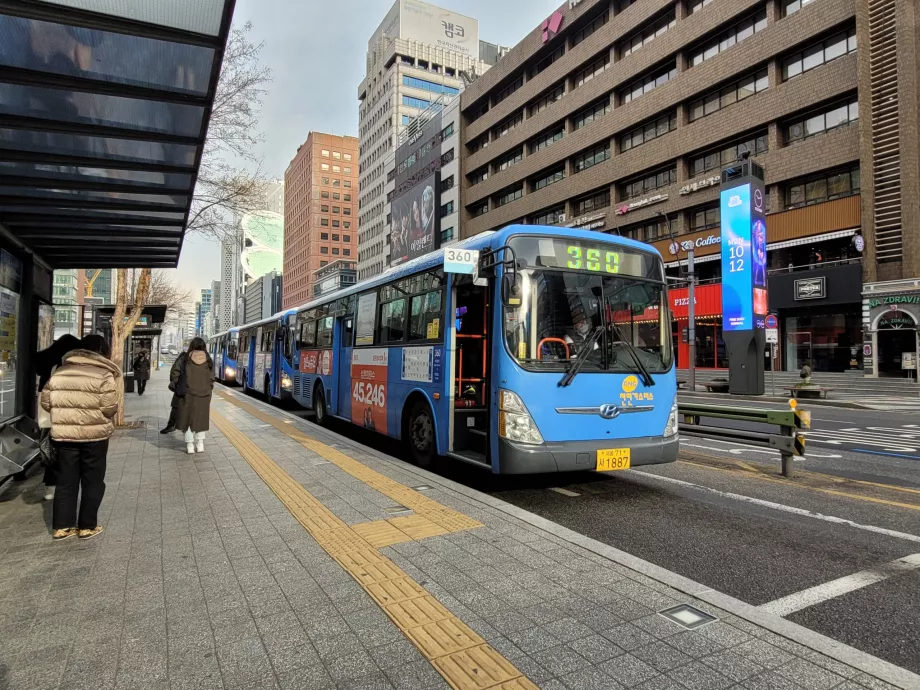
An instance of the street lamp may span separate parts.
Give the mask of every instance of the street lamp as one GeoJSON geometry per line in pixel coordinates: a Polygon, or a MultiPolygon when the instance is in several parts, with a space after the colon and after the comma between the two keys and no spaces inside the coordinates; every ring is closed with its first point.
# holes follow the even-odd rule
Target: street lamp
{"type": "MultiPolygon", "coordinates": [[[[696,391],[696,368],[695,317],[695,279],[694,256],[694,248],[691,243],[687,253],[688,314],[688,387],[690,391],[696,391]]],[[[663,217],[667,224],[670,241],[670,252],[677,258],[679,271],[679,244],[674,240],[670,218],[663,212],[659,210],[658,214],[663,217]]]]}

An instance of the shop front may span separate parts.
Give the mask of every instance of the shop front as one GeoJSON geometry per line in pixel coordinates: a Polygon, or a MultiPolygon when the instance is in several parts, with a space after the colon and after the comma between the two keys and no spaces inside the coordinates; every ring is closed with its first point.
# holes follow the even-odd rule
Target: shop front
{"type": "Polygon", "coordinates": [[[865,337],[863,348],[866,376],[916,378],[918,356],[920,352],[920,339],[917,334],[920,323],[920,280],[913,279],[867,284],[863,291],[862,313],[865,337]]]}
{"type": "MultiPolygon", "coordinates": [[[[722,295],[720,283],[695,286],[695,309],[696,369],[716,369],[727,368],[726,350],[722,335],[722,295]]],[[[672,316],[672,325],[678,369],[689,369],[689,288],[679,288],[669,290],[669,299],[672,316]]]]}

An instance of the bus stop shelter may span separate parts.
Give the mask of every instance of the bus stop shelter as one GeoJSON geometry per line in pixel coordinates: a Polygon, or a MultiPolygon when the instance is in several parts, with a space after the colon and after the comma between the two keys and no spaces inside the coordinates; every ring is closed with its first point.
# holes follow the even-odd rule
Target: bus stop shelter
{"type": "Polygon", "coordinates": [[[131,0],[0,0],[0,435],[4,424],[35,415],[36,389],[31,356],[46,343],[53,296],[52,270],[69,268],[176,267],[180,255],[233,12],[234,0],[186,0],[182,2],[131,0]]]}

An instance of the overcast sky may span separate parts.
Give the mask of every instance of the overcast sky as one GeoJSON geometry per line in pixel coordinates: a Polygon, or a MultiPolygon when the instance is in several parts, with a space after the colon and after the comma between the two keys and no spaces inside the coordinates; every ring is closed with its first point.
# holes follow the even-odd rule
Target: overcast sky
{"type": "MultiPolygon", "coordinates": [[[[281,179],[288,164],[310,131],[358,136],[357,88],[364,76],[367,42],[393,4],[391,0],[237,0],[235,23],[241,25],[249,20],[253,25],[251,37],[255,43],[264,41],[263,62],[272,69],[274,79],[264,100],[262,123],[265,139],[262,149],[266,173],[281,179]]],[[[561,4],[562,0],[444,0],[436,5],[479,19],[480,39],[512,47],[561,4]]],[[[179,281],[197,291],[220,277],[219,248],[215,243],[187,237],[179,265],[179,281]]]]}

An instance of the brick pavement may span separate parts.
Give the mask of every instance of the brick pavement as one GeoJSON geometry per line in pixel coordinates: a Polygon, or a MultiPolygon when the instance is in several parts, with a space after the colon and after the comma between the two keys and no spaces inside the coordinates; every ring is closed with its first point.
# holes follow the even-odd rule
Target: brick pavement
{"type": "MultiPolygon", "coordinates": [[[[497,509],[495,500],[451,487],[408,465],[388,460],[306,423],[261,411],[257,417],[237,405],[253,403],[236,393],[229,401],[216,396],[213,408],[230,437],[213,427],[204,453],[189,458],[179,435],[159,436],[169,402],[164,373],[158,373],[143,398],[128,396],[128,414],[148,427],[119,433],[112,443],[101,519],[107,531],[95,541],[52,543],[49,534],[50,506],[41,502],[40,474],[0,492],[0,690],[180,688],[420,690],[451,687],[445,678],[474,687],[569,689],[743,688],[747,690],[880,689],[896,687],[497,509]],[[362,550],[400,570],[406,582],[431,595],[472,639],[465,647],[484,641],[514,680],[498,685],[468,667],[465,673],[447,668],[415,623],[398,625],[356,569],[329,548],[325,533],[305,530],[306,518],[289,507],[311,501],[333,528],[376,538],[365,526],[414,514],[442,522],[448,532],[362,550]],[[661,617],[657,611],[687,602],[717,617],[717,621],[691,632],[661,617]],[[399,514],[394,495],[413,505],[413,512],[399,514]],[[301,493],[289,492],[265,481],[284,481],[301,493]],[[442,521],[457,512],[473,521],[442,521]]],[[[439,642],[458,645],[459,634],[439,642]]]]}

